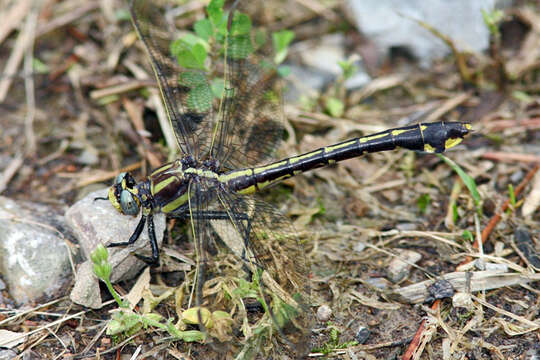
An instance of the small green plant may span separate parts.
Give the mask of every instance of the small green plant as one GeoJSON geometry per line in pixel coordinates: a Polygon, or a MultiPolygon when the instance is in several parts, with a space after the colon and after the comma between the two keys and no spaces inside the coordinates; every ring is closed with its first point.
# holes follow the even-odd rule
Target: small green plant
{"type": "Polygon", "coordinates": [[[417,205],[421,214],[425,214],[427,211],[427,209],[431,201],[430,195],[428,194],[423,194],[418,198],[417,203],[417,205]]]}
{"type": "Polygon", "coordinates": [[[290,44],[294,38],[294,32],[287,30],[281,30],[283,31],[276,32],[272,34],[273,46],[275,53],[274,59],[274,63],[277,65],[281,64],[285,59],[288,53],[288,49],[290,44]]]}
{"type": "Polygon", "coordinates": [[[345,107],[344,103],[340,100],[334,97],[328,97],[325,102],[326,110],[331,117],[340,117],[344,114],[345,107]]]}
{"type": "Polygon", "coordinates": [[[504,12],[499,9],[496,9],[490,12],[483,10],[481,10],[484,23],[485,23],[488,28],[489,32],[496,38],[500,38],[499,24],[503,20],[504,16],[504,12]]]}
{"type": "Polygon", "coordinates": [[[340,336],[341,334],[338,328],[333,325],[329,322],[328,327],[330,331],[328,340],[322,347],[313,349],[312,352],[319,352],[327,355],[338,349],[345,349],[352,346],[358,345],[358,341],[354,340],[346,342],[340,342],[340,336]]]}
{"type": "Polygon", "coordinates": [[[94,265],[94,272],[98,278],[104,282],[113,297],[120,307],[119,311],[115,312],[107,326],[106,334],[110,336],[128,336],[132,335],[143,328],[152,327],[161,329],[169,333],[169,335],[175,339],[187,342],[201,342],[205,340],[206,334],[198,330],[186,330],[187,326],[199,323],[199,315],[202,320],[206,328],[210,330],[217,328],[220,332],[225,328],[230,329],[232,323],[232,319],[228,313],[221,311],[216,311],[212,313],[205,308],[193,307],[183,311],[178,322],[174,324],[172,319],[165,320],[162,315],[150,311],[161,301],[170,296],[172,293],[165,294],[157,299],[148,294],[144,299],[145,303],[143,307],[147,311],[142,315],[130,309],[129,303],[122,300],[110,282],[110,275],[112,270],[112,266],[108,261],[108,253],[107,248],[100,244],[91,255],[91,259],[94,265]]]}
{"type": "Polygon", "coordinates": [[[509,200],[510,204],[514,209],[516,206],[516,197],[513,185],[512,184],[508,184],[509,200]]]}
{"type": "Polygon", "coordinates": [[[346,80],[350,78],[357,73],[358,69],[357,67],[354,63],[354,59],[350,59],[348,60],[342,61],[338,61],[338,65],[339,65],[342,71],[342,76],[343,80],[346,80]]]}
{"type": "Polygon", "coordinates": [[[456,222],[457,224],[457,222],[459,218],[459,213],[457,204],[454,200],[452,203],[452,216],[454,225],[456,222]]]}
{"type": "Polygon", "coordinates": [[[125,303],[120,297],[112,285],[110,281],[110,277],[112,269],[111,265],[108,261],[108,250],[100,243],[92,253],[91,252],[90,258],[94,265],[94,272],[99,279],[103,281],[106,285],[109,291],[113,297],[120,307],[125,308],[129,307],[129,304],[125,303]]]}
{"type": "Polygon", "coordinates": [[[460,166],[450,159],[440,154],[435,154],[454,170],[458,174],[465,185],[468,189],[470,193],[473,198],[478,214],[482,216],[481,198],[479,193],[475,182],[473,178],[466,173],[460,166]]]}
{"type": "Polygon", "coordinates": [[[462,238],[466,241],[472,243],[474,240],[474,236],[471,231],[468,230],[464,230],[462,234],[462,238]]]}

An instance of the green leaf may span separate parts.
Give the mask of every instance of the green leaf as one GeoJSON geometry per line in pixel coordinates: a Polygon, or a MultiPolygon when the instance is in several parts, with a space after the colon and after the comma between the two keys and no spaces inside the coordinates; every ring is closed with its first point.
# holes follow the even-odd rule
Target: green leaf
{"type": "Polygon", "coordinates": [[[186,103],[189,109],[191,109],[197,112],[205,112],[211,109],[213,99],[212,92],[209,85],[206,82],[205,84],[199,85],[192,87],[189,93],[186,103]]]}
{"type": "Polygon", "coordinates": [[[482,213],[481,204],[481,198],[479,193],[475,182],[473,178],[463,171],[460,166],[450,159],[441,154],[435,154],[452,168],[460,177],[468,189],[475,203],[478,213],[480,214],[482,213]]]}
{"type": "Polygon", "coordinates": [[[228,56],[233,59],[246,59],[254,50],[250,37],[245,35],[240,35],[229,38],[229,43],[228,56]]]}
{"type": "Polygon", "coordinates": [[[533,101],[533,99],[530,95],[523,91],[517,90],[516,90],[512,92],[512,97],[517,100],[525,103],[529,103],[533,101]]]}
{"type": "Polygon", "coordinates": [[[194,30],[197,35],[198,36],[203,39],[207,41],[208,41],[213,34],[214,32],[211,21],[209,19],[205,18],[198,21],[194,24],[194,30]]]}
{"type": "Polygon", "coordinates": [[[245,35],[249,35],[251,31],[252,25],[251,20],[247,14],[236,12],[231,23],[230,35],[232,36],[245,35]]]}
{"type": "Polygon", "coordinates": [[[344,111],[344,106],[343,102],[338,99],[333,97],[329,97],[326,101],[326,109],[331,116],[334,117],[340,117],[343,115],[344,111]]]}
{"type": "Polygon", "coordinates": [[[274,312],[277,324],[281,328],[285,327],[288,323],[298,315],[298,311],[295,307],[288,304],[281,300],[276,296],[274,299],[274,312]]]}
{"type": "Polygon", "coordinates": [[[427,208],[431,200],[429,194],[423,194],[418,198],[417,203],[417,205],[419,209],[422,214],[425,214],[427,210],[427,208]]]}
{"type": "Polygon", "coordinates": [[[512,184],[508,184],[509,198],[510,205],[514,208],[515,208],[516,204],[516,198],[514,188],[512,184]]]}
{"type": "Polygon", "coordinates": [[[199,43],[198,43],[193,46],[192,51],[193,54],[201,68],[204,68],[204,63],[206,59],[207,55],[207,52],[203,45],[199,43]]]}
{"type": "Polygon", "coordinates": [[[50,71],[50,69],[48,65],[44,63],[40,60],[38,58],[34,57],[32,60],[32,68],[35,73],[44,74],[49,73],[50,71]]]}
{"type": "Polygon", "coordinates": [[[490,12],[486,11],[482,9],[481,11],[484,22],[488,28],[490,33],[495,36],[500,36],[498,24],[502,21],[504,17],[504,13],[501,9],[496,9],[490,12]]]}
{"type": "Polygon", "coordinates": [[[277,72],[280,77],[284,78],[290,75],[291,71],[291,70],[290,66],[285,65],[281,65],[277,67],[277,72]]]}
{"type": "Polygon", "coordinates": [[[274,59],[275,64],[279,64],[284,61],[287,55],[288,51],[288,47],[291,42],[294,38],[294,32],[287,30],[276,32],[272,34],[273,45],[275,54],[274,59]]]}
{"type": "Polygon", "coordinates": [[[344,79],[348,79],[354,75],[357,71],[358,70],[356,66],[350,61],[338,61],[338,65],[339,65],[342,71],[344,79]]]}
{"type": "Polygon", "coordinates": [[[201,38],[194,34],[190,33],[187,33],[180,38],[171,42],[171,53],[175,56],[177,56],[177,51],[188,49],[189,49],[195,45],[196,44],[205,41],[201,39],[201,38]]]}
{"type": "Polygon", "coordinates": [[[139,315],[132,312],[123,311],[115,314],[109,322],[107,326],[106,334],[110,336],[119,334],[140,329],[142,326],[139,315]]]}
{"type": "Polygon", "coordinates": [[[130,15],[129,11],[125,8],[121,9],[118,9],[114,14],[115,19],[119,21],[129,21],[130,19],[130,15]]]}
{"type": "Polygon", "coordinates": [[[191,88],[191,87],[198,86],[206,84],[206,78],[204,74],[204,73],[197,71],[184,71],[186,72],[182,72],[179,76],[179,82],[180,84],[191,88]]]}
{"type": "Polygon", "coordinates": [[[265,44],[268,38],[267,33],[268,32],[264,29],[256,29],[254,39],[255,44],[256,48],[259,48],[265,44]]]}
{"type": "Polygon", "coordinates": [[[211,0],[209,4],[206,9],[208,16],[210,20],[214,25],[218,25],[221,20],[223,16],[223,12],[224,0],[211,0]]]}
{"type": "Polygon", "coordinates": [[[468,230],[464,230],[462,234],[462,237],[467,241],[472,243],[474,241],[474,237],[472,233],[468,230]]]}
{"type": "Polygon", "coordinates": [[[177,56],[177,60],[179,64],[183,67],[190,69],[194,69],[205,70],[204,64],[207,56],[207,52],[205,48],[201,43],[197,43],[192,46],[184,42],[181,41],[173,45],[171,51],[177,56]]]}
{"type": "Polygon", "coordinates": [[[225,85],[224,80],[223,78],[216,78],[211,81],[211,82],[210,86],[212,91],[213,96],[216,98],[221,99],[224,94],[225,85]]]}
{"type": "Polygon", "coordinates": [[[183,341],[188,342],[202,342],[204,341],[206,337],[204,333],[200,331],[196,330],[188,330],[186,331],[182,331],[181,330],[180,335],[183,341]]]}

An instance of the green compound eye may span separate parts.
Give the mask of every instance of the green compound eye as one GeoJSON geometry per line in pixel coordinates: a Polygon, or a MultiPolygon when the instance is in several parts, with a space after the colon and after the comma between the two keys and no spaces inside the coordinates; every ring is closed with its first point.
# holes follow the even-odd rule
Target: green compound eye
{"type": "Polygon", "coordinates": [[[120,201],[120,205],[123,213],[127,215],[135,215],[139,212],[139,208],[138,204],[133,195],[133,194],[126,190],[121,191],[120,201]]]}
{"type": "Polygon", "coordinates": [[[118,174],[116,178],[115,177],[114,185],[119,184],[121,183],[124,178],[126,174],[126,172],[121,172],[123,173],[118,174]]]}

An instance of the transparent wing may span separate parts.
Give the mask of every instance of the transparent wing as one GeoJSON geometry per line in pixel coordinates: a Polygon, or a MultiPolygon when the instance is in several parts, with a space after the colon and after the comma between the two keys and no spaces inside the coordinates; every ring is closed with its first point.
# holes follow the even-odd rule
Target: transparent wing
{"type": "Polygon", "coordinates": [[[209,72],[194,68],[182,68],[173,53],[181,57],[183,53],[173,51],[175,39],[155,2],[142,0],[130,0],[130,10],[134,25],[149,54],[153,70],[157,79],[169,118],[176,135],[180,149],[186,155],[191,155],[198,160],[213,159],[218,160],[224,171],[236,168],[253,166],[270,157],[282,137],[283,127],[283,115],[281,97],[277,89],[278,77],[274,68],[270,62],[265,62],[261,54],[264,47],[252,33],[237,32],[233,27],[223,46],[216,40],[207,60],[209,72]],[[220,97],[215,89],[220,80],[224,87],[220,97]]]}
{"type": "Polygon", "coordinates": [[[228,350],[248,358],[255,358],[255,354],[267,353],[265,359],[272,354],[286,354],[301,357],[309,351],[309,340],[311,320],[308,306],[310,302],[308,274],[303,248],[298,242],[290,221],[271,206],[260,201],[228,192],[217,184],[198,183],[189,188],[192,195],[190,216],[199,259],[198,263],[196,291],[197,307],[206,308],[213,314],[217,311],[223,311],[230,316],[230,328],[225,322],[219,323],[216,316],[211,326],[200,326],[201,330],[208,334],[208,338],[217,348],[226,345],[228,350]]]}
{"type": "Polygon", "coordinates": [[[226,169],[233,169],[254,166],[270,158],[283,136],[283,113],[281,97],[279,86],[279,78],[274,67],[262,57],[254,53],[247,55],[247,59],[242,57],[247,51],[240,48],[244,46],[253,48],[251,35],[231,36],[228,43],[226,62],[227,73],[225,77],[226,81],[225,101],[222,110],[218,115],[220,119],[211,156],[219,160],[226,169]]]}
{"type": "Polygon", "coordinates": [[[157,5],[151,1],[139,0],[130,0],[129,5],[133,24],[149,55],[152,67],[156,77],[171,125],[176,135],[179,147],[184,155],[192,155],[196,158],[200,157],[200,149],[205,139],[211,124],[213,109],[213,99],[208,90],[209,88],[205,75],[202,71],[181,68],[178,64],[178,60],[172,55],[171,47],[174,39],[157,5]]]}

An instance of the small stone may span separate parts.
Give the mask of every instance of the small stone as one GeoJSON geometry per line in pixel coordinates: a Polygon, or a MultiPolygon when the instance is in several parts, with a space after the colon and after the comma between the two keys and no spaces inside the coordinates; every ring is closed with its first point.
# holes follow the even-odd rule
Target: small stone
{"type": "Polygon", "coordinates": [[[353,250],[358,253],[360,253],[365,249],[366,245],[365,243],[358,241],[353,246],[353,250]]]}
{"type": "Polygon", "coordinates": [[[391,285],[391,284],[387,279],[380,277],[370,277],[372,278],[367,278],[366,281],[369,285],[376,287],[374,288],[383,289],[388,289],[391,285]]]}
{"type": "Polygon", "coordinates": [[[14,351],[10,349],[3,349],[5,350],[0,350],[0,360],[10,360],[16,358],[18,354],[14,351]]]}
{"type": "Polygon", "coordinates": [[[317,319],[322,322],[325,322],[329,320],[332,314],[332,310],[331,309],[328,305],[324,304],[320,306],[319,307],[317,311],[317,319]]]}
{"type": "Polygon", "coordinates": [[[363,326],[359,326],[358,330],[355,335],[355,339],[359,344],[363,344],[366,342],[370,335],[370,330],[367,328],[363,326]]]}
{"type": "Polygon", "coordinates": [[[418,225],[416,223],[412,223],[409,222],[405,223],[398,223],[395,228],[401,231],[413,231],[418,229],[418,225]]]}
{"type": "Polygon", "coordinates": [[[86,261],[78,267],[77,271],[75,284],[70,294],[70,298],[74,303],[95,309],[101,308],[102,304],[102,300],[100,295],[99,282],[93,270],[93,265],[90,261],[86,261]]]}
{"type": "Polygon", "coordinates": [[[390,263],[388,267],[388,277],[392,282],[397,283],[404,279],[409,275],[412,265],[419,261],[422,257],[421,254],[411,250],[401,250],[397,253],[398,257],[394,258],[390,263]]]}
{"type": "Polygon", "coordinates": [[[439,280],[434,283],[428,287],[428,291],[430,294],[430,301],[437,299],[441,299],[450,297],[454,295],[455,291],[452,285],[449,281],[445,280],[439,280]]]}
{"type": "Polygon", "coordinates": [[[468,293],[460,292],[456,292],[452,298],[452,303],[454,307],[460,307],[468,309],[472,309],[474,306],[471,297],[472,296],[468,293]]]}

